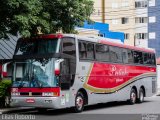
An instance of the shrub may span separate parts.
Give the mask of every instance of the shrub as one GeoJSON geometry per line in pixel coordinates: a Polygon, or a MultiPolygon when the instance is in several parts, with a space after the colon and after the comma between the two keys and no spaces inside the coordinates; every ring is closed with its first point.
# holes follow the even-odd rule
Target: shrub
{"type": "Polygon", "coordinates": [[[0,107],[5,107],[5,98],[6,96],[10,96],[10,90],[11,84],[11,80],[1,80],[0,83],[0,107]]]}

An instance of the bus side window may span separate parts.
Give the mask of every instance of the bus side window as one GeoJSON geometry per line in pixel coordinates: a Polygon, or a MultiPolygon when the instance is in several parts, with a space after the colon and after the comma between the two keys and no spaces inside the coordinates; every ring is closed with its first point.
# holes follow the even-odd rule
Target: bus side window
{"type": "Polygon", "coordinates": [[[143,64],[143,57],[142,52],[136,51],[134,51],[134,63],[139,64],[143,64]]]}
{"type": "Polygon", "coordinates": [[[96,47],[96,59],[102,61],[109,61],[110,59],[109,51],[109,47],[106,45],[97,44],[96,47]]]}
{"type": "Polygon", "coordinates": [[[75,43],[75,39],[73,38],[63,38],[62,41],[62,52],[65,54],[67,54],[75,57],[76,55],[76,50],[75,43]]]}
{"type": "Polygon", "coordinates": [[[94,44],[92,43],[83,42],[79,42],[79,58],[82,59],[86,59],[93,60],[94,58],[94,44]]]}
{"type": "Polygon", "coordinates": [[[94,44],[92,43],[88,43],[87,46],[87,59],[89,59],[93,60],[94,58],[94,44]]]}
{"type": "Polygon", "coordinates": [[[112,62],[122,62],[122,49],[117,47],[110,46],[109,48],[110,52],[110,57],[112,62]]]}
{"type": "Polygon", "coordinates": [[[129,63],[129,62],[128,59],[129,61],[128,57],[128,53],[127,49],[123,49],[122,52],[123,63],[129,63]]]}
{"type": "Polygon", "coordinates": [[[79,58],[82,59],[86,59],[87,57],[87,52],[86,43],[84,42],[79,42],[79,58]]]}
{"type": "Polygon", "coordinates": [[[151,54],[147,53],[145,53],[143,54],[144,60],[144,64],[150,64],[151,66],[151,59],[152,61],[151,54]]]}
{"type": "Polygon", "coordinates": [[[128,51],[128,63],[134,63],[133,51],[129,50],[128,51]]]}
{"type": "Polygon", "coordinates": [[[151,63],[152,65],[156,65],[156,59],[155,54],[151,54],[151,63]]]}

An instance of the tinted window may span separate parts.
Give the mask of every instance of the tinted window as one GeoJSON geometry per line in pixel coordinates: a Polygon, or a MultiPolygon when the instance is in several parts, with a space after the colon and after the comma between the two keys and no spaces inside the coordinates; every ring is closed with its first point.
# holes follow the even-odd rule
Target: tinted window
{"type": "Polygon", "coordinates": [[[147,53],[144,53],[144,62],[143,60],[144,64],[151,64],[152,58],[151,59],[151,54],[147,53]]]}
{"type": "Polygon", "coordinates": [[[143,64],[143,57],[142,52],[136,51],[134,51],[134,63],[141,64],[143,64]]]}
{"type": "Polygon", "coordinates": [[[87,59],[94,59],[94,44],[92,43],[88,43],[87,46],[87,59]]]}
{"type": "Polygon", "coordinates": [[[96,47],[96,59],[102,61],[109,61],[110,57],[109,51],[109,47],[106,45],[97,44],[96,47]]]}
{"type": "Polygon", "coordinates": [[[110,46],[109,48],[110,50],[110,54],[111,62],[122,62],[122,49],[117,47],[110,46]]]}
{"type": "Polygon", "coordinates": [[[151,60],[152,58],[151,63],[152,65],[156,65],[156,61],[155,54],[151,54],[151,60]]]}
{"type": "Polygon", "coordinates": [[[62,44],[63,48],[62,49],[63,53],[74,56],[76,56],[76,50],[75,43],[75,39],[73,38],[63,38],[62,40],[62,44]]]}
{"type": "Polygon", "coordinates": [[[18,41],[16,51],[15,49],[15,54],[18,55],[22,55],[37,54],[42,54],[51,53],[55,53],[56,51],[58,39],[37,39],[33,40],[22,40],[18,41]]]}
{"type": "Polygon", "coordinates": [[[123,49],[122,55],[123,57],[123,62],[126,63],[133,63],[134,59],[133,58],[133,51],[127,49],[123,49]]]}
{"type": "Polygon", "coordinates": [[[92,43],[83,42],[79,42],[79,55],[80,59],[94,59],[94,44],[92,43]]]}
{"type": "Polygon", "coordinates": [[[80,59],[86,59],[87,57],[87,47],[85,42],[79,42],[79,55],[80,59]]]}

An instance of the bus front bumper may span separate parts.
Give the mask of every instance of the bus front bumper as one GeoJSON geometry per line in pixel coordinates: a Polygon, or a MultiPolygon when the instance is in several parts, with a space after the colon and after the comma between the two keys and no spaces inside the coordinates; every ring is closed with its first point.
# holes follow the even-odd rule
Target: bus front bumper
{"type": "Polygon", "coordinates": [[[54,109],[61,108],[59,97],[12,97],[11,100],[11,106],[14,107],[29,107],[44,108],[52,108],[54,109]]]}

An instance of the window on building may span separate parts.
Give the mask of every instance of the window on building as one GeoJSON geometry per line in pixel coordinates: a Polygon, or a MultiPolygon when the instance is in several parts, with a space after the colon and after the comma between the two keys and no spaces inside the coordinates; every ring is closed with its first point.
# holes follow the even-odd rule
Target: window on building
{"type": "Polygon", "coordinates": [[[118,24],[118,19],[112,19],[112,24],[118,24]]]}
{"type": "Polygon", "coordinates": [[[149,35],[149,39],[155,39],[156,37],[156,33],[154,32],[150,32],[149,35]]]}
{"type": "Polygon", "coordinates": [[[121,19],[122,24],[127,24],[129,22],[129,18],[123,17],[121,19]]]}
{"type": "Polygon", "coordinates": [[[150,17],[149,18],[149,23],[155,23],[156,21],[156,17],[154,16],[150,17]]]}
{"type": "Polygon", "coordinates": [[[147,23],[148,21],[147,17],[136,17],[135,19],[135,23],[147,23]]]}
{"type": "Polygon", "coordinates": [[[147,39],[148,38],[147,35],[149,34],[145,33],[136,33],[135,37],[136,35],[136,39],[147,39]]]}
{"type": "Polygon", "coordinates": [[[155,6],[155,0],[149,0],[149,4],[150,8],[151,6],[155,6]]]}
{"type": "Polygon", "coordinates": [[[135,4],[135,8],[146,8],[148,3],[147,2],[146,0],[144,1],[136,1],[135,4]]]}
{"type": "Polygon", "coordinates": [[[129,1],[127,0],[122,0],[122,5],[121,3],[122,7],[128,7],[129,5],[129,1]]]}
{"type": "Polygon", "coordinates": [[[118,8],[118,3],[112,3],[112,8],[115,9],[113,8],[118,8]]]}
{"type": "Polygon", "coordinates": [[[127,40],[129,39],[129,33],[125,33],[124,35],[124,39],[127,40]]]}

